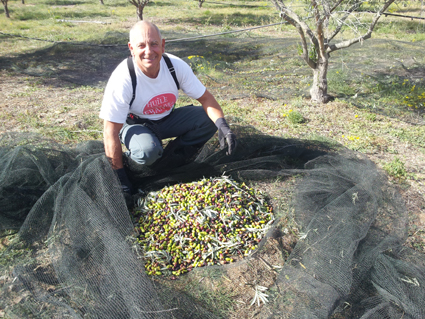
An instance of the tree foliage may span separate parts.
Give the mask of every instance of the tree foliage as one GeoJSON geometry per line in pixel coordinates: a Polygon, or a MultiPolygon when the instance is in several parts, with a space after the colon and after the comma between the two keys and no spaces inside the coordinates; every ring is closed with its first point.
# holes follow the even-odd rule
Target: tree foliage
{"type": "Polygon", "coordinates": [[[312,100],[322,103],[328,102],[330,97],[327,92],[327,71],[331,52],[349,47],[357,43],[361,43],[365,40],[370,38],[373,31],[379,19],[382,15],[395,0],[374,0],[370,1],[360,0],[306,0],[306,9],[302,12],[296,12],[295,8],[291,7],[289,1],[281,0],[272,0],[273,3],[280,12],[280,16],[290,24],[295,27],[300,37],[301,41],[299,52],[302,58],[305,62],[313,71],[313,83],[310,92],[312,100]],[[344,32],[348,34],[347,38],[341,39],[338,35],[344,32]]]}

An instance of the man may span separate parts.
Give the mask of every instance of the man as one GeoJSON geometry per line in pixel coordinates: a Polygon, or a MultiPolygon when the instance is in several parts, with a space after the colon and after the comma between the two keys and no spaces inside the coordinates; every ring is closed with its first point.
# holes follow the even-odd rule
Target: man
{"type": "MultiPolygon", "coordinates": [[[[218,129],[221,149],[228,143],[228,154],[232,153],[236,146],[236,138],[225,121],[223,111],[214,97],[195,76],[188,64],[173,55],[169,55],[172,66],[167,65],[165,53],[165,41],[161,36],[159,29],[152,22],[140,21],[134,25],[130,31],[130,40],[128,44],[132,58],[119,64],[112,74],[106,87],[99,117],[104,120],[104,138],[105,152],[118,176],[121,182],[123,191],[128,194],[132,193],[132,186],[124,168],[121,143],[127,147],[128,151],[123,158],[127,161],[158,168],[167,167],[165,158],[172,157],[187,158],[194,155],[215,133],[218,129]],[[178,86],[190,97],[199,101],[202,106],[187,106],[174,109],[175,103],[178,97],[178,86]],[[161,139],[177,137],[163,150],[161,139]],[[134,91],[130,70],[133,66],[137,84],[134,91]],[[173,76],[173,67],[176,72],[173,76]]],[[[167,162],[175,164],[176,160],[167,162]]]]}

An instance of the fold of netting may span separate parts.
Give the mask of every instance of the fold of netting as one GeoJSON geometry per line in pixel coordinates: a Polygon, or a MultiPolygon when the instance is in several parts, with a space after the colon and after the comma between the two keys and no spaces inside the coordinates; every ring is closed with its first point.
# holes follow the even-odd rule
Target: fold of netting
{"type": "MultiPolygon", "coordinates": [[[[139,188],[145,191],[161,189],[165,185],[225,174],[239,181],[266,183],[271,193],[280,194],[286,191],[277,181],[290,177],[298,179],[290,207],[300,228],[299,240],[277,276],[274,286],[269,289],[268,303],[255,310],[255,318],[401,318],[424,318],[425,260],[422,255],[403,247],[407,226],[407,213],[400,195],[373,163],[363,156],[318,142],[279,138],[261,134],[249,128],[235,128],[240,146],[234,156],[227,156],[217,148],[217,141],[213,140],[205,146],[195,161],[183,167],[161,172],[139,171],[133,175],[139,188]]],[[[9,249],[24,249],[27,253],[18,256],[1,272],[12,271],[16,282],[31,293],[20,300],[20,307],[9,308],[9,315],[48,318],[70,316],[76,318],[227,318],[238,316],[231,307],[219,312],[212,306],[173,286],[165,286],[146,275],[141,257],[143,253],[134,238],[134,226],[120,190],[119,182],[104,155],[102,142],[84,142],[73,149],[30,136],[2,137],[0,151],[1,174],[0,187],[1,229],[19,229],[18,241],[9,249]]],[[[243,267],[242,262],[217,268],[216,276],[224,278],[227,267],[243,267]]],[[[5,305],[14,295],[3,286],[5,305]]],[[[274,207],[276,216],[286,216],[285,208],[274,207]]]]}
{"type": "Polygon", "coordinates": [[[274,310],[271,317],[308,318],[327,318],[332,315],[337,318],[423,318],[425,314],[423,302],[418,301],[424,298],[424,279],[423,256],[418,254],[415,258],[421,260],[420,264],[393,259],[397,251],[404,251],[408,256],[414,253],[401,245],[406,238],[407,222],[407,213],[400,195],[395,189],[389,185],[384,175],[369,160],[354,154],[347,156],[322,156],[306,163],[307,175],[298,186],[294,202],[295,214],[303,228],[300,239],[279,275],[276,283],[279,287],[278,304],[292,305],[294,310],[286,316],[282,316],[283,309],[274,310]]]}

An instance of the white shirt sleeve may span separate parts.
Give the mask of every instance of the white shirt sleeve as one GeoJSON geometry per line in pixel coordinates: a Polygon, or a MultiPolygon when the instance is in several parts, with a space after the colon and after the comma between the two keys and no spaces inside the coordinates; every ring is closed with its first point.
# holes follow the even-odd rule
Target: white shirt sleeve
{"type": "Polygon", "coordinates": [[[171,60],[176,71],[177,76],[180,86],[180,88],[185,94],[194,99],[198,99],[205,93],[206,89],[204,85],[200,81],[193,72],[191,68],[186,62],[179,58],[171,54],[167,54],[171,60]]]}
{"type": "Polygon", "coordinates": [[[131,100],[133,88],[127,65],[127,60],[120,63],[111,75],[104,92],[104,95],[100,112],[99,117],[106,120],[116,123],[125,123],[129,109],[129,104],[131,100]]]}

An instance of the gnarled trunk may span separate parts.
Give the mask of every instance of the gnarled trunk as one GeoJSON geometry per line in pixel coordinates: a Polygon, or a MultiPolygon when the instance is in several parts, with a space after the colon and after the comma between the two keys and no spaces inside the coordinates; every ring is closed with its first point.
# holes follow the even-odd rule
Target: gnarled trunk
{"type": "Polygon", "coordinates": [[[143,20],[143,13],[144,5],[140,4],[141,5],[137,6],[137,15],[139,20],[143,20]]]}
{"type": "Polygon", "coordinates": [[[2,2],[4,6],[4,10],[6,18],[10,18],[10,17],[7,5],[8,0],[1,0],[1,2],[2,2]]]}
{"type": "Polygon", "coordinates": [[[313,82],[310,91],[311,96],[311,100],[321,103],[327,103],[331,97],[327,93],[328,84],[327,83],[327,76],[328,64],[329,62],[327,58],[323,59],[319,59],[316,65],[316,67],[312,69],[313,71],[313,82]]]}
{"type": "Polygon", "coordinates": [[[136,11],[137,17],[139,21],[143,20],[143,12],[144,8],[149,2],[149,0],[129,0],[130,3],[136,7],[136,11]]]}

